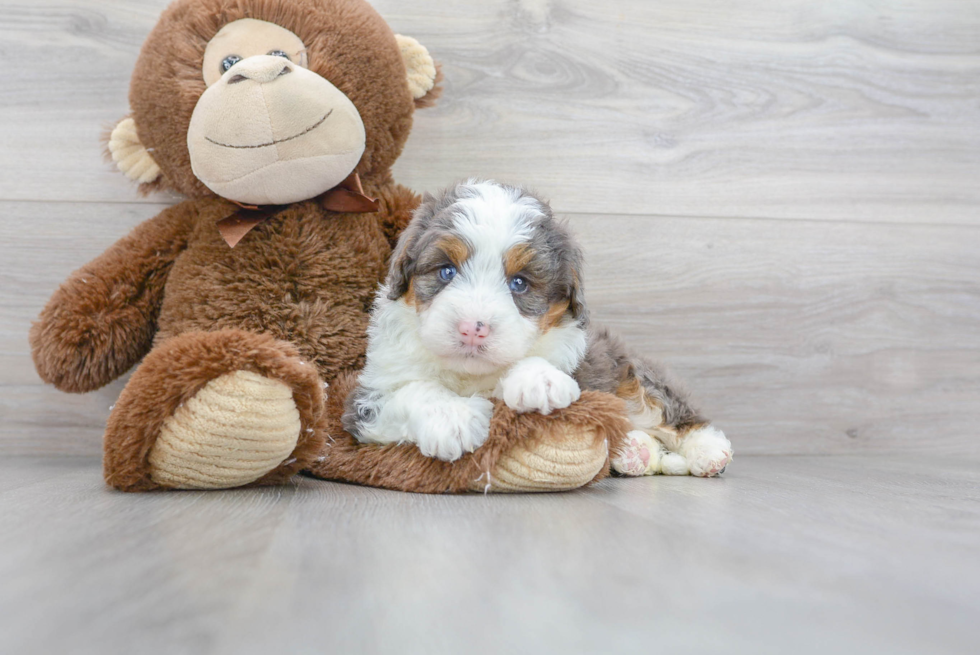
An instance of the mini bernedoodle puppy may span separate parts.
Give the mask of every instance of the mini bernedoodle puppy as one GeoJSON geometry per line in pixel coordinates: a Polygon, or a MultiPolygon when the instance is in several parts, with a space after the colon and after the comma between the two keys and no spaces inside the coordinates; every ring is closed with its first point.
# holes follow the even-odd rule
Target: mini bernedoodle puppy
{"type": "Polygon", "coordinates": [[[397,244],[386,282],[380,290],[372,312],[366,366],[346,404],[343,426],[360,441],[374,443],[415,442],[424,454],[450,461],[478,448],[487,438],[493,405],[489,398],[500,398],[514,411],[548,413],[577,401],[581,389],[611,392],[626,400],[634,428],[622,452],[610,453],[614,471],[628,475],[658,474],[712,476],[722,473],[733,456],[730,441],[689,405],[683,394],[669,385],[659,367],[632,354],[603,328],[590,327],[582,286],[582,252],[565,225],[554,218],[550,206],[527,191],[489,181],[468,180],[453,187],[438,198],[427,195],[397,244]]]}

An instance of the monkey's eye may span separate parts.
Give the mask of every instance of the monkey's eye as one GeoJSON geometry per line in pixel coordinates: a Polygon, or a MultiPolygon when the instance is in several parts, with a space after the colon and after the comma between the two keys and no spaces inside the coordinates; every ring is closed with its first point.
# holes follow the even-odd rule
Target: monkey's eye
{"type": "Polygon", "coordinates": [[[226,72],[230,69],[236,64],[242,60],[242,57],[235,55],[230,55],[223,59],[220,65],[222,73],[226,72]]]}
{"type": "Polygon", "coordinates": [[[528,284],[526,280],[518,275],[510,279],[509,287],[512,293],[519,295],[525,293],[528,289],[528,284]]]}
{"type": "Polygon", "coordinates": [[[453,279],[457,275],[457,270],[455,266],[451,265],[447,265],[442,267],[439,271],[438,275],[440,280],[447,283],[453,279]]]}
{"type": "Polygon", "coordinates": [[[289,55],[285,52],[281,50],[273,50],[267,53],[269,56],[273,56],[282,57],[286,59],[291,61],[289,55]]]}

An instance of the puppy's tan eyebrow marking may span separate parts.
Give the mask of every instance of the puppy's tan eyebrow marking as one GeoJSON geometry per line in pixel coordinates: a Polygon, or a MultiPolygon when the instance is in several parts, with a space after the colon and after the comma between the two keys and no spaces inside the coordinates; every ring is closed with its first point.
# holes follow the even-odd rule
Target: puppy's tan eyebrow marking
{"type": "Polygon", "coordinates": [[[465,242],[454,236],[443,236],[435,244],[457,267],[461,266],[469,257],[469,249],[465,242]]]}
{"type": "Polygon", "coordinates": [[[509,277],[521,271],[528,265],[535,255],[534,249],[526,243],[520,243],[510,248],[506,253],[504,257],[504,265],[507,277],[509,277]]]}

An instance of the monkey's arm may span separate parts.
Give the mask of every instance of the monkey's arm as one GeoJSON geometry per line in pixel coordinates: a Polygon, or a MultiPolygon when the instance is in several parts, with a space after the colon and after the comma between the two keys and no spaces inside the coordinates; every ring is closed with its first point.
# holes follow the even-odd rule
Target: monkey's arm
{"type": "Polygon", "coordinates": [[[141,224],[97,258],[71,275],[53,295],[30,331],[32,356],[40,378],[64,391],[81,393],[102,387],[123,374],[146,354],[151,346],[168,273],[179,253],[186,248],[196,215],[193,202],[184,202],[141,224]]]}

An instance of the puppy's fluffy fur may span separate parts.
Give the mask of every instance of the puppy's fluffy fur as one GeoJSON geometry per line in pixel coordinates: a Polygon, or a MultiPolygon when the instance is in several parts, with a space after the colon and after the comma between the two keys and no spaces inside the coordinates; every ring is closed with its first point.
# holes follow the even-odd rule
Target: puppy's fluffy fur
{"type": "Polygon", "coordinates": [[[581,389],[606,391],[626,399],[635,429],[621,452],[611,453],[613,469],[625,475],[664,474],[720,475],[732,457],[731,445],[722,432],[710,426],[667,381],[659,367],[633,355],[607,330],[591,328],[582,288],[582,252],[565,225],[555,220],[549,206],[525,190],[488,181],[470,180],[453,186],[438,198],[427,196],[398,242],[385,285],[380,290],[372,313],[366,364],[356,391],[349,396],[343,420],[345,428],[362,442],[384,443],[412,441],[427,455],[451,461],[479,447],[487,437],[492,410],[491,398],[500,398],[515,411],[548,413],[577,401],[581,389]]]}

